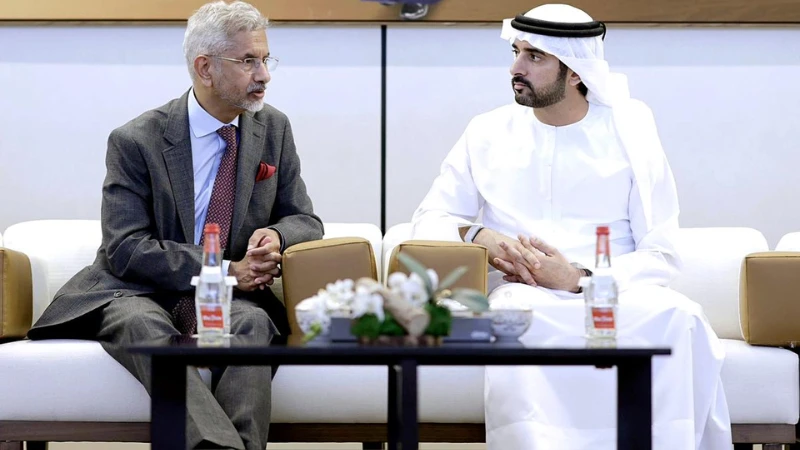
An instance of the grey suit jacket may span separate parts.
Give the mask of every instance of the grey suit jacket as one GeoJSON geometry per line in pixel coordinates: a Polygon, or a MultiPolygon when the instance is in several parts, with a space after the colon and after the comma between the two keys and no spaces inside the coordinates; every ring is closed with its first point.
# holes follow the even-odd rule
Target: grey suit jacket
{"type": "MultiPolygon", "coordinates": [[[[93,264],[80,271],[58,291],[52,302],[27,335],[30,339],[79,337],[93,334],[86,317],[116,298],[130,298],[134,302],[137,296],[179,297],[181,292],[192,292],[191,278],[201,270],[202,248],[194,244],[194,190],[192,156],[187,104],[188,93],[134,119],[110,133],[106,159],[107,173],[103,186],[101,219],[102,243],[93,264]]],[[[284,247],[309,240],[322,239],[323,224],[315,214],[300,173],[300,163],[287,116],[266,104],[260,112],[240,115],[240,137],[236,193],[229,244],[225,257],[234,261],[243,259],[249,238],[256,229],[270,226],[278,230],[284,238],[284,247]],[[274,176],[256,183],[256,178],[261,160],[276,167],[274,176]]],[[[280,331],[289,333],[285,310],[270,289],[249,294],[250,298],[264,305],[280,331]]]]}

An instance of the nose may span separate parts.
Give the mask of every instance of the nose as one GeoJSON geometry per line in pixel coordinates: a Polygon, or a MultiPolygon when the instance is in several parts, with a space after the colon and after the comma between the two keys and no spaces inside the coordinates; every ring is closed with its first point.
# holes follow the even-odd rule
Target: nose
{"type": "Polygon", "coordinates": [[[510,68],[510,74],[513,76],[525,76],[526,74],[522,64],[521,63],[521,59],[519,56],[515,56],[512,64],[510,68]]]}
{"type": "Polygon", "coordinates": [[[267,83],[271,80],[271,76],[265,64],[261,63],[258,67],[254,74],[254,81],[259,82],[267,83]]]}

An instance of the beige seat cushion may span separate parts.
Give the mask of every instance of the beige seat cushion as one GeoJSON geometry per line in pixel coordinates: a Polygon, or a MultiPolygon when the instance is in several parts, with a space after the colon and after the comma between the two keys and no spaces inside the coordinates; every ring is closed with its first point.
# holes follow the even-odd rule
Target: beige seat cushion
{"type": "Polygon", "coordinates": [[[5,248],[0,248],[0,305],[0,338],[22,337],[26,335],[32,324],[32,305],[33,301],[32,294],[31,266],[29,259],[25,254],[5,248]]]}
{"type": "Polygon", "coordinates": [[[800,289],[800,252],[760,252],[747,255],[742,262],[740,282],[740,318],[742,330],[745,340],[750,344],[775,346],[790,345],[800,342],[800,304],[797,300],[800,289]]]}
{"type": "Polygon", "coordinates": [[[467,267],[467,272],[452,286],[456,288],[470,288],[486,294],[488,289],[488,250],[484,247],[476,244],[445,241],[409,240],[399,244],[392,252],[389,262],[389,273],[400,272],[408,274],[409,270],[401,263],[397,256],[401,252],[407,254],[422,263],[426,268],[433,269],[441,279],[462,265],[467,267]]]}
{"type": "Polygon", "coordinates": [[[283,297],[287,310],[292,335],[299,337],[302,333],[297,323],[294,308],[302,300],[314,295],[328,284],[340,279],[355,279],[367,277],[377,280],[378,276],[373,246],[367,239],[355,237],[344,237],[311,241],[295,245],[285,250],[282,261],[283,297]]]}

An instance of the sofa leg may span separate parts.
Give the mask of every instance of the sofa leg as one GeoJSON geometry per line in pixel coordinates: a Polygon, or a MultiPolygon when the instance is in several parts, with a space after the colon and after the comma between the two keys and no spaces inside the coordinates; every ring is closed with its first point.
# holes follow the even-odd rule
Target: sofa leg
{"type": "Polygon", "coordinates": [[[384,448],[384,444],[380,442],[363,442],[362,445],[362,449],[365,450],[383,450],[384,448]]]}
{"type": "Polygon", "coordinates": [[[26,450],[48,450],[48,442],[38,441],[28,441],[26,444],[26,450]]]}
{"type": "Polygon", "coordinates": [[[0,441],[0,450],[23,450],[23,442],[12,442],[0,441]]]}
{"type": "Polygon", "coordinates": [[[735,443],[734,446],[734,450],[753,450],[753,444],[735,443]]]}

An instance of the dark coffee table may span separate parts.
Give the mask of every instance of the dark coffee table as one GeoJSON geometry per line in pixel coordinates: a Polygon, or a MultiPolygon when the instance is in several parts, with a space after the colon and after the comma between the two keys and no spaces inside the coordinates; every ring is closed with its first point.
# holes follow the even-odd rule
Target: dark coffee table
{"type": "Polygon", "coordinates": [[[652,446],[652,385],[651,362],[653,356],[672,354],[669,348],[654,346],[641,341],[620,339],[611,346],[599,346],[582,338],[562,338],[525,345],[518,343],[448,344],[437,347],[410,347],[364,346],[347,343],[313,343],[305,345],[271,345],[257,342],[245,335],[226,338],[223,346],[205,346],[188,336],[175,336],[130,347],[130,351],[151,355],[152,361],[151,437],[153,450],[185,449],[186,399],[186,366],[267,365],[382,365],[388,367],[388,443],[391,450],[418,450],[418,422],[417,367],[424,365],[454,366],[517,365],[582,365],[602,367],[617,367],[618,379],[617,450],[650,450],[652,446]]]}

